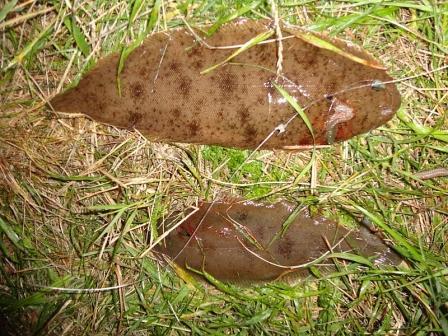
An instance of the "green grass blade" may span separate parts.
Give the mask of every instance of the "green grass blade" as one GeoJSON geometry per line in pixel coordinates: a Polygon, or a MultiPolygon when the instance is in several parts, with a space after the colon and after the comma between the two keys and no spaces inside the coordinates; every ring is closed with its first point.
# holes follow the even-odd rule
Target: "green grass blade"
{"type": "Polygon", "coordinates": [[[8,222],[6,222],[0,215],[0,230],[4,232],[8,238],[18,249],[23,250],[24,250],[24,248],[21,244],[21,239],[8,222]]]}
{"type": "Polygon", "coordinates": [[[128,208],[131,205],[122,203],[117,203],[115,204],[109,204],[95,205],[88,207],[88,211],[93,212],[102,212],[109,211],[120,210],[128,208]]]}
{"type": "Polygon", "coordinates": [[[85,38],[84,34],[77,24],[74,16],[68,17],[68,16],[63,19],[64,23],[71,34],[72,35],[76,45],[84,56],[86,57],[91,53],[91,49],[85,38]]]}
{"type": "Polygon", "coordinates": [[[332,253],[327,257],[330,258],[334,258],[346,260],[354,262],[358,264],[359,264],[371,267],[372,263],[366,258],[362,256],[350,253],[345,252],[337,253],[332,253]]]}
{"type": "Polygon", "coordinates": [[[202,71],[201,72],[202,75],[206,74],[212,71],[230,61],[234,58],[250,48],[267,39],[273,35],[275,31],[271,30],[270,30],[263,32],[248,41],[236,51],[229,56],[229,57],[222,61],[202,71]]]}
{"type": "Polygon", "coordinates": [[[74,17],[72,17],[71,22],[72,33],[75,40],[76,44],[81,51],[84,56],[87,57],[91,53],[91,49],[89,45],[86,40],[85,36],[82,30],[78,26],[74,17]]]}
{"type": "Polygon", "coordinates": [[[123,228],[121,229],[119,237],[117,241],[114,246],[114,248],[112,254],[112,258],[114,259],[122,243],[124,236],[128,233],[129,229],[134,222],[134,220],[138,213],[137,210],[133,210],[126,220],[123,228]]]}
{"type": "Polygon", "coordinates": [[[306,125],[312,136],[314,141],[315,138],[313,129],[312,125],[307,116],[304,110],[300,107],[295,99],[285,90],[280,86],[274,82],[272,83],[274,86],[279,92],[297,112],[306,125]]]}
{"type": "Polygon", "coordinates": [[[260,313],[255,315],[251,318],[249,320],[245,321],[244,325],[248,326],[263,322],[269,318],[270,318],[273,312],[273,309],[268,309],[264,310],[260,313]]]}
{"type": "Polygon", "coordinates": [[[319,48],[328,50],[342,56],[347,58],[353,61],[364,65],[370,67],[378,69],[385,70],[384,66],[375,61],[371,60],[367,60],[357,56],[339,48],[325,39],[323,39],[312,33],[296,29],[292,29],[284,28],[284,30],[290,33],[298,38],[319,48]]]}
{"type": "Polygon", "coordinates": [[[207,35],[211,35],[215,33],[222,25],[226,23],[242,16],[248,12],[258,7],[260,3],[260,1],[254,1],[242,7],[236,11],[228,15],[218,19],[218,21],[211,26],[207,32],[207,35]]]}
{"type": "Polygon", "coordinates": [[[149,33],[155,27],[156,23],[159,18],[161,6],[161,1],[163,0],[156,0],[154,3],[153,8],[152,8],[150,17],[147,23],[146,29],[146,33],[149,33]]]}
{"type": "Polygon", "coordinates": [[[130,15],[128,21],[128,25],[129,27],[133,24],[145,1],[143,0],[135,0],[129,5],[132,7],[130,15]]]}
{"type": "Polygon", "coordinates": [[[438,140],[445,142],[448,142],[448,130],[441,130],[435,129],[421,125],[420,123],[414,120],[410,120],[408,116],[405,114],[404,109],[400,109],[396,114],[398,118],[417,134],[417,135],[422,136],[431,136],[438,140]]]}
{"type": "Polygon", "coordinates": [[[406,256],[406,254],[409,258],[421,262],[425,260],[422,257],[420,252],[413,246],[400,234],[396,231],[391,228],[387,225],[378,217],[368,211],[354,202],[350,202],[352,205],[354,207],[370,219],[374,223],[380,227],[380,229],[386,232],[398,243],[404,247],[404,249],[400,249],[400,253],[406,256]]]}
{"type": "Polygon", "coordinates": [[[267,246],[268,249],[277,239],[278,239],[284,236],[288,229],[291,224],[295,221],[297,217],[301,212],[305,210],[305,208],[301,205],[296,207],[286,219],[283,223],[281,228],[272,238],[267,246]]]}
{"type": "MultiPolygon", "coordinates": [[[[151,14],[149,17],[145,31],[134,41],[128,46],[122,48],[121,53],[120,51],[120,56],[117,69],[117,85],[118,95],[121,96],[121,80],[120,75],[122,72],[126,61],[130,54],[142,43],[149,33],[154,27],[158,19],[161,4],[161,0],[156,0],[152,9],[151,14]]],[[[133,8],[138,5],[136,0],[133,8]]],[[[142,5],[140,2],[139,9],[142,5]]]]}
{"type": "Polygon", "coordinates": [[[11,11],[15,6],[17,4],[18,0],[14,0],[7,2],[0,11],[0,22],[4,20],[6,17],[11,11]]]}
{"type": "Polygon", "coordinates": [[[4,70],[7,70],[14,66],[18,65],[22,65],[22,64],[26,57],[30,55],[34,50],[35,52],[35,48],[42,44],[42,43],[51,33],[54,29],[54,23],[57,21],[55,20],[51,23],[44,29],[31,41],[14,57],[4,70]]]}
{"type": "MultiPolygon", "coordinates": [[[[106,1],[55,1],[50,2],[2,0],[1,13],[0,140],[0,296],[1,315],[11,307],[16,311],[1,321],[0,332],[29,334],[62,333],[67,335],[116,334],[275,335],[448,334],[447,311],[447,211],[445,199],[448,193],[447,176],[422,180],[415,177],[416,172],[447,166],[446,89],[445,51],[448,39],[448,7],[446,1],[384,0],[319,1],[303,0],[170,1],[152,0],[106,1]],[[384,61],[405,97],[402,109],[387,125],[333,146],[296,152],[261,150],[255,152],[195,144],[175,145],[148,141],[123,129],[106,126],[74,115],[59,115],[42,106],[62,83],[75,82],[88,67],[94,46],[99,46],[103,53],[118,50],[123,56],[112,77],[123,74],[134,49],[155,29],[182,29],[185,21],[212,33],[221,27],[230,32],[240,16],[256,20],[268,20],[277,14],[282,22],[305,26],[307,31],[324,29],[365,46],[384,61]],[[391,247],[399,253],[404,261],[394,269],[348,253],[327,254],[309,264],[307,278],[288,273],[276,281],[265,283],[228,283],[203,273],[193,274],[157,252],[148,248],[160,240],[161,221],[201,201],[226,200],[227,195],[273,203],[280,200],[311,206],[311,212],[338,219],[339,224],[354,227],[362,210],[353,207],[351,200],[378,218],[371,225],[390,239],[391,247]],[[43,287],[68,274],[71,278],[56,288],[43,287]],[[6,328],[3,321],[13,321],[13,329],[6,328]],[[123,283],[123,289],[112,288],[123,283]]],[[[275,67],[238,63],[240,58],[263,47],[274,35],[205,76],[240,67],[250,67],[270,78],[277,76],[275,67]]],[[[238,44],[218,58],[204,63],[200,70],[224,60],[261,30],[241,41],[230,35],[227,45],[238,44]]],[[[305,42],[291,35],[283,44],[284,65],[290,64],[291,44],[305,42]]],[[[296,119],[301,118],[276,88],[275,96],[285,102],[284,107],[296,119]]],[[[209,248],[198,239],[191,242],[201,247],[210,264],[209,248]]],[[[306,117],[309,113],[300,96],[296,99],[306,117]]],[[[280,78],[276,84],[295,97],[280,78]]],[[[303,120],[293,120],[304,125],[303,132],[311,138],[303,120]]],[[[340,46],[324,34],[319,38],[340,46]]],[[[333,51],[319,50],[339,58],[333,51]]],[[[293,76],[297,69],[284,69],[293,76]]],[[[315,76],[326,76],[320,69],[315,76]]],[[[174,103],[182,105],[182,96],[174,103]]]]}
{"type": "Polygon", "coordinates": [[[118,222],[123,216],[126,210],[126,208],[121,208],[123,209],[119,210],[113,218],[105,228],[100,232],[96,238],[95,237],[94,243],[98,242],[101,238],[112,231],[118,222]]]}
{"type": "MultiPolygon", "coordinates": [[[[33,306],[38,306],[43,305],[52,300],[52,296],[48,295],[48,291],[44,289],[36,292],[24,298],[18,300],[12,301],[2,301],[0,298],[0,306],[6,307],[8,310],[15,311],[19,309],[28,307],[33,306]]],[[[69,275],[64,277],[56,278],[50,285],[49,287],[53,287],[57,288],[59,287],[63,287],[65,283],[67,283],[71,278],[69,275]]]]}
{"type": "Polygon", "coordinates": [[[356,13],[347,15],[340,17],[331,17],[327,19],[316,22],[307,27],[309,29],[315,31],[320,31],[331,28],[331,35],[333,36],[341,32],[348,27],[352,28],[355,26],[367,23],[375,20],[369,16],[375,14],[373,15],[381,16],[393,14],[397,9],[393,7],[381,8],[373,8],[373,7],[364,12],[356,13]]]}
{"type": "Polygon", "coordinates": [[[256,298],[254,297],[249,297],[243,294],[239,290],[239,288],[231,284],[225,283],[217,279],[210,274],[208,273],[204,270],[200,271],[202,272],[198,272],[201,274],[212,284],[218,289],[224,293],[225,293],[233,297],[234,297],[247,300],[256,300],[256,298]]]}

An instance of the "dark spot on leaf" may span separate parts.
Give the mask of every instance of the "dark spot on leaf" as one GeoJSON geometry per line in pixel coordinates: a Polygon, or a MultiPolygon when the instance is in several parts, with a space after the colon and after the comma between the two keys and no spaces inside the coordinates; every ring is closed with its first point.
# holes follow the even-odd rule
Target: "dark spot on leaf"
{"type": "Polygon", "coordinates": [[[135,99],[139,99],[143,98],[144,94],[144,89],[143,85],[139,82],[138,82],[131,84],[131,97],[135,99]]]}
{"type": "Polygon", "coordinates": [[[130,112],[129,115],[129,126],[130,128],[134,128],[141,120],[143,117],[144,116],[140,113],[134,112],[130,112]]]}
{"type": "Polygon", "coordinates": [[[264,227],[260,225],[258,225],[255,230],[255,232],[257,239],[262,240],[264,239],[265,235],[265,227],[264,227]]]}
{"type": "Polygon", "coordinates": [[[180,64],[178,62],[174,61],[172,61],[168,66],[170,70],[177,73],[180,69],[180,64]]]}
{"type": "Polygon", "coordinates": [[[289,238],[288,237],[284,237],[281,242],[278,246],[278,253],[286,258],[290,258],[291,256],[293,244],[289,238]]]}
{"type": "Polygon", "coordinates": [[[362,117],[362,119],[360,123],[361,125],[366,124],[364,123],[368,120],[369,116],[370,115],[366,114],[362,117]]]}
{"type": "Polygon", "coordinates": [[[140,77],[143,79],[145,79],[149,77],[150,72],[150,68],[144,66],[140,68],[139,73],[140,77]]]}
{"type": "Polygon", "coordinates": [[[178,87],[179,92],[186,98],[187,97],[190,95],[191,87],[192,87],[192,83],[191,79],[185,76],[183,76],[179,78],[178,87]]]}
{"type": "Polygon", "coordinates": [[[176,118],[179,118],[182,112],[181,111],[179,108],[175,108],[171,110],[170,114],[176,118]]]}
{"type": "Polygon", "coordinates": [[[192,136],[196,136],[198,133],[200,129],[200,125],[199,125],[198,121],[194,120],[196,121],[192,121],[186,125],[189,131],[189,135],[192,136]]]}
{"type": "Polygon", "coordinates": [[[199,111],[204,105],[204,100],[205,99],[201,98],[197,100],[195,106],[199,111]]]}
{"type": "Polygon", "coordinates": [[[97,105],[98,109],[101,114],[103,113],[105,109],[105,106],[104,102],[100,101],[99,101],[97,105]]]}
{"type": "Polygon", "coordinates": [[[244,130],[245,138],[246,136],[246,141],[253,142],[255,137],[257,136],[257,129],[252,125],[247,125],[244,130]]]}
{"type": "Polygon", "coordinates": [[[198,70],[202,70],[203,66],[204,68],[202,60],[196,60],[198,61],[194,61],[192,64],[194,68],[194,69],[198,70]]]}
{"type": "Polygon", "coordinates": [[[327,95],[333,95],[337,90],[337,86],[335,82],[333,81],[327,84],[327,95]]]}
{"type": "Polygon", "coordinates": [[[271,52],[270,48],[266,47],[263,47],[259,52],[258,56],[259,58],[262,62],[264,64],[268,63],[273,60],[276,60],[276,55],[271,52]]]}
{"type": "Polygon", "coordinates": [[[236,87],[237,82],[234,75],[228,72],[224,72],[217,78],[218,86],[219,90],[222,97],[227,98],[231,97],[236,87]]]}
{"type": "Polygon", "coordinates": [[[191,237],[191,235],[187,230],[185,227],[181,226],[177,229],[177,231],[179,235],[179,236],[186,237],[191,237]]]}
{"type": "Polygon", "coordinates": [[[250,114],[248,109],[247,106],[243,106],[238,110],[238,114],[240,119],[243,124],[247,122],[250,114]]]}
{"type": "Polygon", "coordinates": [[[188,55],[191,57],[202,59],[203,57],[203,49],[199,44],[189,49],[188,55]]]}
{"type": "Polygon", "coordinates": [[[307,137],[302,137],[299,142],[300,147],[301,146],[308,145],[311,143],[307,137]]]}
{"type": "Polygon", "coordinates": [[[238,212],[236,217],[237,221],[244,221],[246,220],[248,216],[247,213],[242,212],[238,212]]]}

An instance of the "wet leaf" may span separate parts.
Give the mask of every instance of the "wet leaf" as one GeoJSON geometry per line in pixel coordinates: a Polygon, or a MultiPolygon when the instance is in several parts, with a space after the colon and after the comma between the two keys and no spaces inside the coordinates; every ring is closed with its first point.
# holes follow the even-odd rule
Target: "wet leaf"
{"type": "MultiPolygon", "coordinates": [[[[214,34],[208,41],[214,45],[234,45],[233,51],[212,48],[200,43],[186,28],[156,33],[142,41],[144,35],[140,36],[135,43],[118,54],[111,54],[81,80],[77,87],[53,99],[51,103],[56,111],[88,114],[95,120],[115,126],[138,130],[150,140],[217,145],[231,147],[258,149],[296,149],[301,146],[328,145],[329,140],[339,142],[383,124],[393,117],[400,104],[400,95],[386,72],[354,62],[349,59],[310,44],[298,38],[284,39],[283,69],[288,85],[279,90],[284,98],[272,100],[272,79],[276,72],[277,49],[275,43],[262,43],[274,34],[265,21],[249,21],[231,24],[214,34]],[[335,111],[343,102],[333,104],[333,110],[329,111],[330,95],[340,93],[351,112],[344,121],[335,111]],[[353,87],[354,83],[371,83],[374,81],[383,85],[353,87]],[[295,117],[285,100],[289,101],[301,118],[295,117]],[[280,135],[275,132],[283,125],[288,128],[280,135]],[[117,99],[117,84],[120,88],[121,99],[117,99]],[[329,75],[315,76],[325,70],[329,75]],[[213,72],[209,75],[201,75],[200,70],[208,67],[201,74],[213,72]],[[137,57],[128,57],[131,53],[141,55],[137,57]],[[220,127],[231,123],[233,127],[220,127]]],[[[368,54],[341,41],[334,40],[339,47],[367,59],[371,59],[368,54]]],[[[152,13],[156,22],[158,10],[154,8],[152,13]]]]}
{"type": "Polygon", "coordinates": [[[187,270],[195,270],[218,288],[233,295],[233,287],[228,287],[225,282],[237,283],[267,281],[285,276],[300,277],[308,275],[307,266],[320,264],[325,259],[332,257],[352,261],[363,265],[372,266],[371,257],[376,263],[393,264],[401,259],[388,249],[381,239],[372,234],[359,231],[350,231],[330,220],[320,216],[311,216],[308,211],[294,213],[294,207],[291,203],[282,202],[271,204],[262,202],[233,200],[228,202],[214,202],[212,207],[207,203],[201,203],[198,210],[180,225],[191,234],[181,234],[177,231],[167,235],[164,246],[157,246],[158,251],[174,259],[179,266],[188,265],[187,270]],[[247,244],[241,244],[245,237],[233,226],[233,220],[238,221],[239,225],[252,233],[264,250],[259,250],[247,244]],[[292,221],[284,235],[272,241],[288,220],[292,221]],[[327,242],[333,246],[330,252],[327,242]],[[352,254],[351,251],[356,251],[359,255],[352,254]],[[381,260],[377,257],[381,255],[381,260]]]}

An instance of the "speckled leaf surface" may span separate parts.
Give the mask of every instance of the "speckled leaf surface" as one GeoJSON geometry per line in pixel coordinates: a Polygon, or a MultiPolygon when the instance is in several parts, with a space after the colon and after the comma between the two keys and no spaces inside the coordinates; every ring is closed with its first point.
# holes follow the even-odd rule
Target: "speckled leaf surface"
{"type": "Polygon", "coordinates": [[[198,29],[194,34],[186,28],[157,33],[149,37],[129,55],[120,76],[122,92],[120,97],[117,90],[117,73],[119,54],[112,54],[99,61],[96,67],[81,80],[78,86],[54,98],[51,103],[54,109],[61,112],[84,113],[101,122],[121,127],[138,129],[151,140],[160,141],[210,144],[243,148],[255,148],[280,125],[286,125],[285,132],[273,134],[261,147],[267,149],[318,144],[327,144],[348,139],[355,135],[366,132],[390,120],[400,105],[400,96],[391,78],[375,59],[357,47],[337,39],[319,35],[319,41],[325,41],[325,49],[300,37],[304,34],[294,34],[295,27],[283,28],[283,73],[277,77],[277,43],[272,38],[239,53],[228,62],[204,74],[200,72],[223,62],[243,45],[255,37],[272,29],[267,21],[239,21],[225,25],[210,37],[203,36],[198,29]],[[274,83],[284,88],[297,102],[306,114],[315,134],[315,143],[307,126],[288,102],[274,87],[274,83]],[[237,46],[232,49],[217,49],[208,47],[237,46]],[[197,41],[199,34],[207,44],[197,41]]]}

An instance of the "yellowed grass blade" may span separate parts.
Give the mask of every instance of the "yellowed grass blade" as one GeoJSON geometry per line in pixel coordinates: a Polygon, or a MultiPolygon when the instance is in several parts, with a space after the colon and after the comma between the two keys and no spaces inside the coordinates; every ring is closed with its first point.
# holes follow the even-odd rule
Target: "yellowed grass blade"
{"type": "Polygon", "coordinates": [[[383,70],[387,69],[383,65],[375,61],[362,58],[351,53],[345,50],[341,49],[330,42],[317,36],[316,35],[306,31],[284,28],[284,30],[292,34],[298,38],[319,48],[328,50],[338,54],[351,60],[369,67],[383,70]]]}
{"type": "Polygon", "coordinates": [[[224,60],[202,71],[201,72],[202,75],[210,72],[228,62],[234,58],[248,49],[267,39],[273,35],[274,31],[272,30],[268,30],[256,36],[245,43],[237,50],[224,60]]]}

